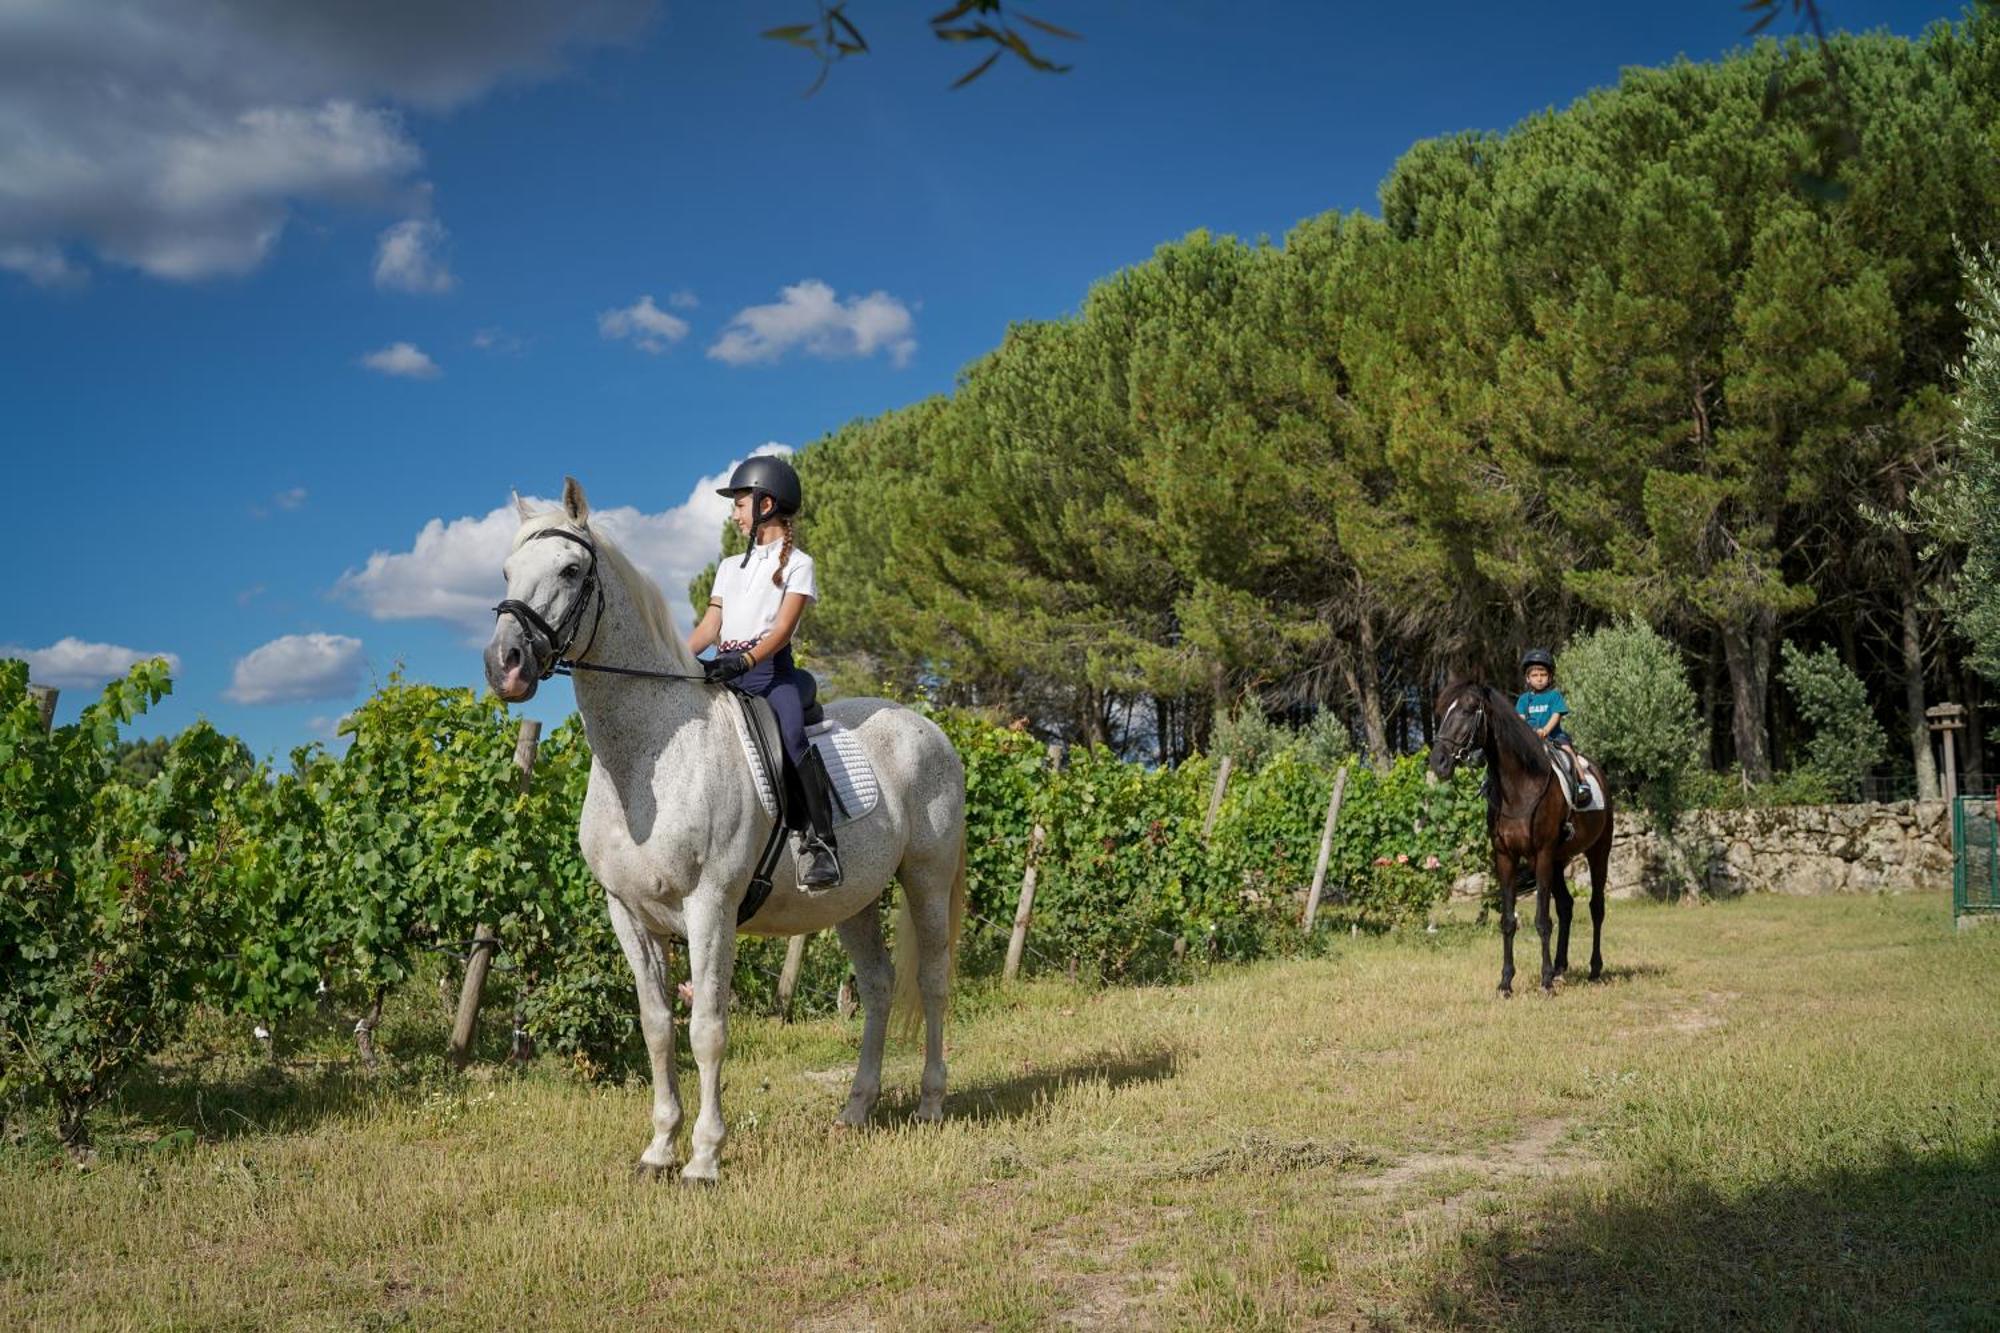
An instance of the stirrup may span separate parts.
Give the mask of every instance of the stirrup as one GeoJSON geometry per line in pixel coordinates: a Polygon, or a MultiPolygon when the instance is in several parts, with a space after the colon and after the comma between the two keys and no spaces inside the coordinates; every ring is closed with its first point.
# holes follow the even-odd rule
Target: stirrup
{"type": "Polygon", "coordinates": [[[822,890],[838,886],[842,881],[843,875],[837,851],[831,840],[812,834],[795,834],[794,853],[797,870],[797,882],[800,888],[822,890]]]}

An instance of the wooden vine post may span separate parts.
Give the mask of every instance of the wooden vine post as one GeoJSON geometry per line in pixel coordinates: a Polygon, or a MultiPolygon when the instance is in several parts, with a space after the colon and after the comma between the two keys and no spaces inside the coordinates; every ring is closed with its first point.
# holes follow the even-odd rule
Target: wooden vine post
{"type": "Polygon", "coordinates": [[[34,700],[39,711],[41,724],[45,733],[51,732],[59,691],[56,687],[32,684],[28,686],[28,694],[34,700]]]}
{"type": "Polygon", "coordinates": [[[1221,757],[1205,817],[1202,834],[1204,842],[1208,840],[1216,823],[1233,767],[1233,758],[1226,754],[1221,757]]]}
{"type": "MultiPolygon", "coordinates": [[[[1047,834],[1044,826],[1038,821],[1032,827],[1021,890],[1003,970],[1003,981],[1010,982],[1016,978],[1021,962],[1034,901],[1040,853],[1047,834]]],[[[1062,763],[1062,748],[1059,743],[1051,743],[1048,748],[1048,760],[1052,770],[1060,770],[1062,763]]]]}
{"type": "MultiPolygon", "coordinates": [[[[456,1016],[448,1047],[448,1056],[453,1068],[462,1070],[469,1059],[482,999],[483,987],[498,944],[497,931],[490,925],[482,923],[477,926],[466,968],[456,1016]]],[[[539,743],[541,722],[526,718],[520,724],[514,761],[519,773],[520,790],[524,793],[528,790],[539,743]]]]}
{"type": "Polygon", "coordinates": [[[802,966],[808,935],[800,934],[790,937],[778,982],[777,1001],[782,1021],[789,1023],[792,1018],[794,994],[802,966]]]}
{"type": "Polygon", "coordinates": [[[1302,930],[1308,934],[1312,932],[1330,863],[1332,841],[1344,795],[1344,791],[1352,761],[1343,764],[1337,772],[1323,826],[1315,871],[1302,918],[1302,930]]]}

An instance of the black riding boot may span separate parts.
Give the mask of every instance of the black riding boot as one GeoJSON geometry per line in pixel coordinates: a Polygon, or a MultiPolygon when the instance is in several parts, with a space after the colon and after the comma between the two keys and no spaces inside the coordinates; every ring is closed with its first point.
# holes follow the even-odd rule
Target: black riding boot
{"type": "Polygon", "coordinates": [[[1586,782],[1577,759],[1573,754],[1564,750],[1563,755],[1575,795],[1575,808],[1580,810],[1592,808],[1593,803],[1592,792],[1586,782]]]}
{"type": "Polygon", "coordinates": [[[837,886],[842,878],[833,829],[833,786],[818,749],[809,745],[799,771],[810,829],[797,834],[794,848],[798,865],[798,883],[803,888],[822,889],[837,886]]]}

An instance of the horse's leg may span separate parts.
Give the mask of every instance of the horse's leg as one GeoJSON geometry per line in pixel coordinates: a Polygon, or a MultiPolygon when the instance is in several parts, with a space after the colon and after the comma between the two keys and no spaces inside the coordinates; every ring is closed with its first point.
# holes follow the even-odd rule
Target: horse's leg
{"type": "Polygon", "coordinates": [[[864,1017],[859,1059],[849,1098],[836,1123],[857,1128],[866,1124],[880,1094],[880,1075],[894,979],[893,967],[883,938],[880,899],[836,926],[839,937],[852,962],[864,1017]]]}
{"type": "Polygon", "coordinates": [[[1552,925],[1551,904],[1556,881],[1560,873],[1556,848],[1551,843],[1536,854],[1536,924],[1541,950],[1541,987],[1545,995],[1554,993],[1554,971],[1551,950],[1552,925]]]}
{"type": "Polygon", "coordinates": [[[1565,975],[1568,969],[1568,951],[1573,909],[1573,895],[1566,882],[1566,867],[1559,852],[1555,869],[1554,900],[1557,922],[1557,932],[1554,971],[1556,976],[1565,975]]]}
{"type": "Polygon", "coordinates": [[[671,1004],[671,982],[666,955],[659,941],[639,926],[615,895],[605,895],[612,925],[634,976],[642,1026],[652,1070],[654,1097],[652,1115],[654,1135],[635,1167],[640,1174],[651,1176],[679,1165],[675,1141],[683,1119],[676,1069],[674,1020],[671,1004]]]}
{"type": "Polygon", "coordinates": [[[1612,833],[1610,821],[1607,816],[1606,827],[1586,853],[1591,883],[1590,913],[1593,927],[1593,941],[1589,976],[1593,981],[1602,975],[1601,935],[1606,903],[1606,888],[1612,833]]]}
{"type": "Polygon", "coordinates": [[[689,1024],[691,1048],[699,1075],[700,1104],[691,1138],[691,1156],[681,1175],[688,1182],[713,1183],[719,1176],[719,1155],[726,1135],[721,1103],[721,1071],[726,1046],[727,1016],[736,947],[734,908],[720,888],[704,883],[688,896],[684,906],[693,997],[689,1024]]]}
{"type": "Polygon", "coordinates": [[[1503,968],[1498,988],[1499,994],[1504,998],[1511,997],[1513,990],[1512,984],[1515,972],[1514,953],[1514,937],[1517,926],[1515,902],[1517,865],[1514,856],[1496,850],[1494,858],[1496,882],[1499,888],[1501,905],[1500,927],[1503,939],[1503,968]]]}
{"type": "Polygon", "coordinates": [[[943,1033],[951,970],[954,880],[960,872],[961,854],[957,838],[942,846],[935,846],[920,854],[907,855],[897,871],[915,940],[915,965],[925,1024],[925,1057],[919,1104],[913,1117],[921,1122],[942,1120],[947,1074],[943,1051],[943,1033]]]}

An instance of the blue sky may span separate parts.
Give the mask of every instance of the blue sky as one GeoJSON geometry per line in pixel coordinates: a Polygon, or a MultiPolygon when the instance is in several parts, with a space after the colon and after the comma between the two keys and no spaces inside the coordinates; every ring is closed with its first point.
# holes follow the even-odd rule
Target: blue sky
{"type": "MultiPolygon", "coordinates": [[[[1007,61],[963,91],[946,91],[971,58],[930,38],[923,6],[853,0],[874,53],[840,66],[810,99],[811,58],[755,34],[813,14],[801,0],[663,5],[637,0],[316,4],[255,0],[0,0],[0,415],[17,553],[0,610],[0,647],[63,688],[66,719],[125,654],[167,652],[179,660],[176,692],[138,731],[153,735],[207,717],[269,755],[321,734],[399,661],[417,679],[474,684],[513,489],[548,496],[573,472],[647,567],[674,585],[712,556],[721,512],[689,500],[736,458],[771,443],[797,447],[849,420],[941,392],[1013,322],[1074,310],[1090,283],[1193,229],[1272,238],[1325,209],[1375,209],[1377,183],[1414,140],[1467,128],[1500,128],[1616,80],[1621,66],[1716,56],[1744,41],[1736,0],[1428,5],[1047,2],[1029,11],[1083,31],[1069,75],[1038,75],[1007,61]]],[[[1957,4],[1823,0],[1831,25],[1915,35],[1957,4]]],[[[532,705],[545,718],[570,707],[560,684],[532,705]]]]}

